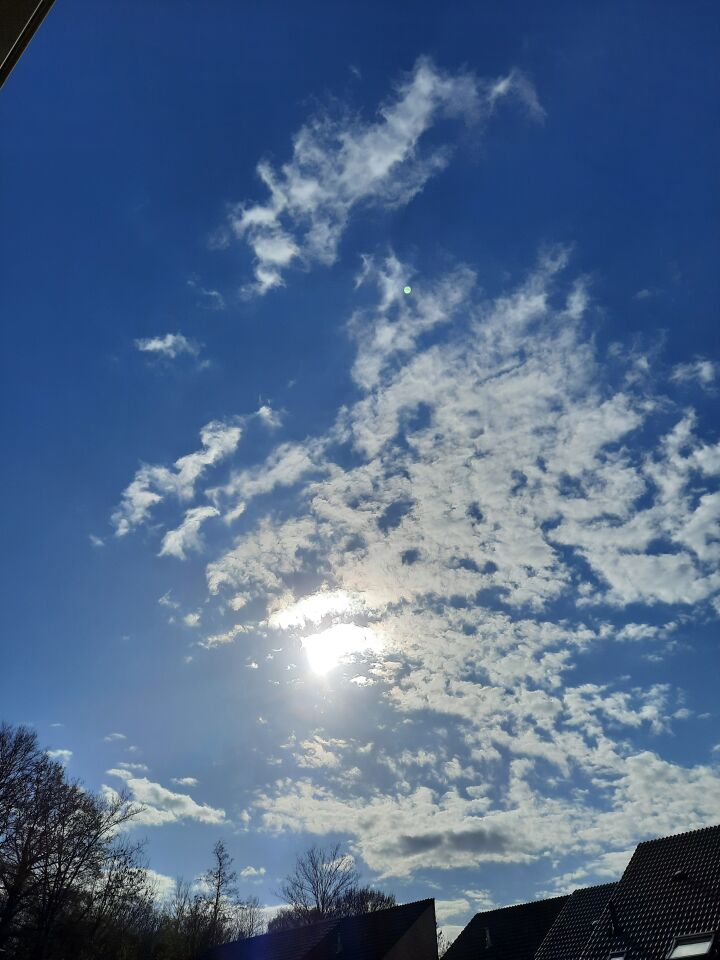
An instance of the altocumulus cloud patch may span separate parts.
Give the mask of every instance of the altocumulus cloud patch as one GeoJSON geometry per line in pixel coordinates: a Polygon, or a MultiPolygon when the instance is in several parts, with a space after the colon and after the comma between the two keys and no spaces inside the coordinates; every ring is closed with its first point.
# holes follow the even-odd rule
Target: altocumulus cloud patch
{"type": "Polygon", "coordinates": [[[360,648],[333,680],[339,685],[362,676],[370,682],[354,686],[368,713],[380,709],[393,730],[392,742],[370,747],[347,734],[309,756],[299,742],[285,750],[284,767],[296,763],[300,778],[273,780],[254,797],[256,824],[270,831],[341,832],[351,837],[356,851],[377,873],[405,875],[423,867],[468,867],[481,862],[525,862],[546,855],[599,849],[613,836],[613,845],[720,817],[718,773],[710,766],[682,767],[645,747],[677,721],[677,692],[670,682],[636,686],[613,675],[594,683],[572,683],[574,669],[585,653],[625,642],[663,643],[687,616],[713,614],[718,588],[714,542],[719,510],[710,488],[720,469],[720,448],[698,436],[692,412],[672,408],[639,358],[599,357],[591,337],[593,314],[589,291],[581,280],[567,280],[568,254],[559,249],[545,253],[523,283],[490,302],[474,293],[474,273],[467,266],[423,284],[426,291],[407,298],[391,279],[409,271],[396,257],[365,263],[360,279],[379,288],[378,304],[354,315],[347,330],[358,344],[353,374],[361,394],[326,436],[278,446],[265,463],[236,471],[228,483],[208,489],[214,508],[231,525],[253,499],[292,482],[294,508],[282,518],[263,508],[230,548],[206,567],[210,594],[235,612],[223,644],[254,634],[281,648],[346,624],[371,629],[379,642],[365,655],[360,648]],[[665,610],[665,623],[640,623],[636,604],[665,610]],[[332,454],[350,443],[359,462],[348,468],[332,454]],[[397,523],[383,522],[398,503],[397,523]],[[658,567],[672,571],[669,582],[657,575],[658,567]],[[260,619],[242,612],[264,608],[260,619]],[[297,588],[302,579],[321,588],[297,588]],[[432,763],[418,758],[432,748],[432,763]],[[423,418],[408,416],[422,404],[423,418]],[[632,602],[632,620],[622,612],[632,602]]]}
{"type": "MultiPolygon", "coordinates": [[[[356,351],[349,373],[357,393],[327,432],[299,441],[282,437],[262,462],[248,462],[239,443],[243,417],[207,424],[200,449],[166,466],[141,467],[114,515],[119,536],[144,523],[161,500],[180,501],[185,512],[160,549],[179,558],[206,548],[208,601],[220,627],[197,642],[208,648],[254,642],[253,677],[278,687],[278,698],[300,704],[289,739],[284,711],[256,721],[277,736],[277,750],[267,756],[267,782],[243,799],[255,829],[348,836],[354,851],[378,874],[408,876],[417,871],[592,854],[600,872],[638,839],[720,820],[720,776],[712,763],[688,765],[662,756],[662,738],[691,715],[667,670],[639,683],[623,675],[616,665],[624,644],[643,644],[658,663],[692,623],[719,613],[720,444],[707,438],[692,405],[675,406],[649,358],[619,347],[602,352],[593,338],[598,318],[586,280],[572,277],[566,249],[546,249],[524,279],[493,299],[482,297],[472,265],[462,264],[404,290],[414,271],[396,254],[363,258],[356,285],[375,291],[374,302],[354,311],[345,325],[356,351]],[[326,679],[353,704],[352,719],[314,709],[304,639],[316,648],[343,646],[326,679]],[[586,656],[608,660],[591,681],[579,675],[586,656]],[[200,538],[200,525],[212,518],[225,535],[200,538]],[[225,464],[230,474],[208,486],[205,473],[225,464]]],[[[514,92],[536,118],[542,113],[534,93],[518,73],[489,83],[467,74],[447,75],[422,59],[370,124],[310,120],[294,139],[292,159],[277,172],[267,163],[258,168],[271,199],[231,209],[227,234],[250,244],[258,294],[284,283],[292,264],[333,263],[349,216],[365,203],[406,204],[450,159],[446,149],[422,153],[420,139],[437,117],[490,115],[498,100],[514,92]]],[[[708,389],[710,360],[675,370],[673,382],[708,389]]],[[[161,788],[137,779],[136,790],[162,799],[161,788]]],[[[188,798],[171,802],[191,811],[188,798]]]]}

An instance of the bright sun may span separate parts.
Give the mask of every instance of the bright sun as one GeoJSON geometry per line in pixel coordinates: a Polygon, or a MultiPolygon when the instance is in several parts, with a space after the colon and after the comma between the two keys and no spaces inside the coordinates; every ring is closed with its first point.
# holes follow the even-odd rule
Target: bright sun
{"type": "Polygon", "coordinates": [[[310,667],[314,672],[322,675],[327,673],[343,659],[351,654],[367,650],[379,651],[382,645],[379,637],[372,629],[361,627],[351,623],[341,624],[334,625],[319,633],[303,638],[302,644],[307,656],[310,667]]]}

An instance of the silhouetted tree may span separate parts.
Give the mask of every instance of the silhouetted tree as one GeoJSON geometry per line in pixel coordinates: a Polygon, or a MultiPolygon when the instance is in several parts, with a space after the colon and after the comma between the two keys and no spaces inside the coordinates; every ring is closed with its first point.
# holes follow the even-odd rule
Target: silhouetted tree
{"type": "Polygon", "coordinates": [[[303,854],[297,857],[295,867],[283,882],[280,889],[281,896],[293,910],[302,915],[324,918],[329,916],[342,897],[358,884],[359,876],[352,858],[347,854],[341,852],[340,844],[329,848],[311,847],[303,854]]]}
{"type": "Polygon", "coordinates": [[[209,908],[209,922],[208,931],[209,947],[225,940],[218,940],[218,934],[224,933],[227,922],[226,912],[230,899],[237,894],[235,884],[237,875],[231,868],[233,859],[229,854],[223,841],[219,839],[213,849],[213,864],[202,877],[209,890],[208,904],[209,908]]]}
{"type": "Polygon", "coordinates": [[[347,891],[339,900],[333,912],[334,916],[355,916],[382,910],[397,905],[394,895],[384,893],[368,886],[356,886],[347,891]]]}
{"type": "Polygon", "coordinates": [[[192,960],[210,947],[230,941],[254,936],[264,931],[264,917],[257,898],[241,899],[237,894],[235,873],[232,869],[232,859],[223,841],[218,841],[213,848],[213,863],[201,877],[199,887],[195,888],[182,878],[177,878],[173,895],[164,910],[161,928],[162,956],[178,960],[192,960]]]}
{"type": "Polygon", "coordinates": [[[113,856],[113,846],[118,830],[140,810],[123,795],[96,796],[67,780],[64,768],[38,747],[36,735],[25,727],[13,728],[4,723],[0,729],[0,949],[40,960],[50,956],[51,940],[57,942],[54,932],[73,911],[87,914],[82,905],[92,887],[101,881],[113,856]]]}
{"type": "Polygon", "coordinates": [[[268,931],[272,932],[313,923],[332,918],[358,915],[394,906],[396,902],[394,896],[359,884],[359,876],[352,858],[337,845],[326,849],[313,846],[297,858],[294,870],[283,882],[280,889],[280,895],[289,906],[279,911],[268,924],[268,931]]]}
{"type": "MultiPolygon", "coordinates": [[[[123,829],[143,808],[111,790],[96,796],[68,778],[64,767],[40,748],[33,730],[3,724],[0,728],[0,955],[19,960],[188,960],[196,960],[207,948],[232,940],[255,936],[264,930],[264,914],[257,898],[240,898],[232,859],[222,839],[213,846],[211,867],[194,884],[178,878],[172,897],[160,901],[150,879],[142,844],[131,843],[123,829]]],[[[303,925],[329,918],[361,914],[395,905],[394,897],[360,884],[353,859],[337,845],[327,849],[313,847],[300,857],[281,887],[287,905],[268,926],[272,930],[303,925]]]]}

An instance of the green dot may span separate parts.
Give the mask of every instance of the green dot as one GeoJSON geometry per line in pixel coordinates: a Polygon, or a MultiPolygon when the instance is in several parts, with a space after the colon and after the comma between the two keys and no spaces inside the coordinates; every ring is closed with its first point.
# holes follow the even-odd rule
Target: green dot
{"type": "Polygon", "coordinates": [[[407,285],[406,285],[403,290],[404,294],[407,295],[411,294],[412,290],[411,286],[407,285]]]}

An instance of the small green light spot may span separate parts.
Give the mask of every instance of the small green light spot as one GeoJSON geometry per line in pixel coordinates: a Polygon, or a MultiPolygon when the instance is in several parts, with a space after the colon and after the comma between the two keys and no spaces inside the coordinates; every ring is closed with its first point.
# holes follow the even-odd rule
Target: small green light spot
{"type": "Polygon", "coordinates": [[[403,291],[405,295],[410,295],[412,291],[412,287],[408,285],[404,287],[403,291]]]}

